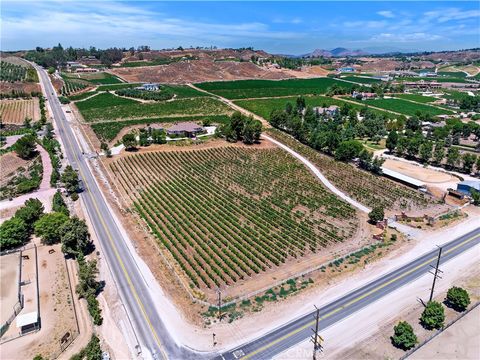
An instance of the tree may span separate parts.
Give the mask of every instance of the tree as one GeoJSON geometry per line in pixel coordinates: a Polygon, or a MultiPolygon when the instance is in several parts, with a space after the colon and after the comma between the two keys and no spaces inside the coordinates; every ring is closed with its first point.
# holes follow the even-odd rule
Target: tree
{"type": "Polygon", "coordinates": [[[23,245],[29,238],[29,233],[28,228],[26,224],[21,218],[14,217],[8,220],[7,220],[0,225],[0,249],[1,251],[9,249],[23,245]]]}
{"type": "Polygon", "coordinates": [[[444,143],[442,142],[437,142],[435,145],[435,147],[433,155],[433,160],[435,163],[436,164],[440,165],[443,160],[445,156],[444,143]]]}
{"type": "Polygon", "coordinates": [[[44,211],[44,207],[41,201],[35,198],[33,199],[29,199],[25,201],[24,206],[17,210],[15,214],[15,217],[22,219],[25,223],[27,227],[29,232],[32,232],[34,223],[43,215],[44,211]]]}
{"type": "Polygon", "coordinates": [[[384,211],[383,207],[379,206],[376,206],[370,211],[368,215],[370,220],[372,223],[376,223],[383,220],[385,215],[384,216],[384,211]]]}
{"type": "Polygon", "coordinates": [[[137,143],[135,135],[132,133],[127,133],[129,134],[125,134],[122,138],[122,142],[125,147],[126,150],[128,151],[135,150],[136,148],[137,143]]]}
{"type": "Polygon", "coordinates": [[[476,156],[470,153],[467,152],[463,154],[462,159],[462,168],[465,173],[469,174],[472,172],[473,168],[474,165],[477,159],[476,156]]]}
{"type": "Polygon", "coordinates": [[[244,131],[245,116],[243,115],[238,111],[235,111],[230,118],[230,124],[231,128],[235,135],[235,139],[237,140],[241,140],[243,131],[244,131]]]}
{"type": "Polygon", "coordinates": [[[259,141],[262,127],[261,122],[250,117],[244,121],[244,127],[241,136],[242,139],[245,144],[252,144],[259,141]]]}
{"type": "Polygon", "coordinates": [[[454,286],[449,289],[445,300],[446,304],[457,311],[465,311],[471,301],[468,292],[464,289],[460,287],[456,287],[454,286]]]}
{"type": "Polygon", "coordinates": [[[57,190],[53,197],[52,206],[52,211],[56,212],[63,213],[68,216],[70,215],[68,208],[66,204],[60,191],[58,190],[57,190]]]}
{"type": "Polygon", "coordinates": [[[152,129],[151,133],[152,143],[157,144],[165,144],[166,142],[166,134],[164,130],[160,129],[152,129]]]}
{"type": "Polygon", "coordinates": [[[98,270],[96,260],[86,261],[83,256],[79,256],[77,260],[79,264],[79,283],[77,284],[76,291],[80,297],[86,298],[89,294],[96,295],[101,288],[101,283],[97,281],[98,270]]]}
{"type": "Polygon", "coordinates": [[[70,194],[79,192],[80,186],[79,179],[78,177],[78,173],[75,171],[71,165],[67,165],[64,171],[61,176],[61,181],[63,182],[66,189],[70,194]]]}
{"type": "Polygon", "coordinates": [[[18,156],[25,160],[31,159],[36,153],[35,149],[36,147],[36,143],[35,136],[33,135],[26,135],[21,138],[15,142],[13,146],[13,150],[17,153],[18,156]]]}
{"type": "Polygon", "coordinates": [[[442,305],[438,302],[434,301],[427,302],[427,304],[421,316],[420,320],[422,325],[427,329],[438,329],[443,327],[445,318],[444,309],[442,305]]]}
{"type": "Polygon", "coordinates": [[[433,146],[432,142],[428,141],[427,141],[420,145],[419,152],[419,156],[421,161],[425,163],[427,163],[430,159],[432,155],[433,147],[433,146]]]}
{"type": "Polygon", "coordinates": [[[480,206],[480,191],[474,190],[476,189],[471,189],[470,191],[473,202],[473,205],[478,206],[480,206]]]}
{"type": "Polygon", "coordinates": [[[460,153],[458,149],[454,147],[450,147],[447,154],[447,163],[451,168],[455,168],[458,163],[460,159],[460,153]]]}
{"type": "Polygon", "coordinates": [[[73,217],[68,220],[61,226],[60,230],[60,234],[62,246],[62,250],[65,254],[70,255],[75,257],[79,254],[85,255],[91,245],[90,235],[85,221],[81,220],[76,217],[73,217]]]}
{"type": "Polygon", "coordinates": [[[408,139],[406,137],[402,136],[403,137],[400,137],[397,143],[396,150],[396,151],[399,156],[402,156],[406,153],[407,147],[409,143],[408,139]]]}
{"type": "Polygon", "coordinates": [[[35,234],[41,238],[41,243],[49,245],[57,243],[61,240],[61,235],[60,230],[63,224],[68,220],[68,216],[63,213],[54,212],[43,215],[40,219],[35,222],[34,226],[35,234]]]}
{"type": "Polygon", "coordinates": [[[358,157],[363,149],[363,145],[357,140],[348,140],[340,143],[340,144],[335,151],[335,159],[340,161],[344,161],[348,162],[354,158],[358,157]]]}
{"type": "Polygon", "coordinates": [[[398,134],[396,130],[391,130],[388,135],[387,139],[386,140],[386,146],[390,153],[392,153],[395,149],[397,145],[398,141],[398,134]]]}
{"type": "Polygon", "coordinates": [[[398,348],[405,350],[408,350],[414,347],[417,342],[417,337],[414,332],[412,326],[408,323],[404,321],[400,321],[394,328],[394,334],[391,338],[393,345],[398,348]]]}

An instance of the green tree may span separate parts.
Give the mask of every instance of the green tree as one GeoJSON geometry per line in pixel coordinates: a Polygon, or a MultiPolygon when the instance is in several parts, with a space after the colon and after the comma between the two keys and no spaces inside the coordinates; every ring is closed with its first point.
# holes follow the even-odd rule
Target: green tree
{"type": "Polygon", "coordinates": [[[91,245],[90,235],[85,221],[81,220],[76,217],[73,217],[66,221],[60,228],[60,234],[62,246],[62,250],[65,254],[70,255],[75,257],[79,254],[85,255],[91,245]]]}
{"type": "Polygon", "coordinates": [[[28,241],[29,237],[29,233],[28,228],[26,224],[21,218],[14,217],[8,220],[7,220],[0,225],[0,250],[4,250],[14,248],[22,245],[28,241]]]}
{"type": "Polygon", "coordinates": [[[251,118],[247,118],[244,122],[244,127],[242,133],[242,139],[245,144],[252,144],[259,141],[261,133],[262,127],[261,122],[250,117],[251,118]]]}
{"type": "Polygon", "coordinates": [[[66,204],[60,191],[58,190],[57,190],[53,197],[52,206],[52,211],[57,212],[63,213],[68,216],[70,215],[68,208],[66,204]]]}
{"type": "Polygon", "coordinates": [[[60,242],[61,238],[60,230],[63,224],[68,221],[68,216],[63,213],[53,212],[44,215],[38,220],[34,223],[35,234],[41,238],[41,243],[49,245],[54,244],[60,242]]]}
{"type": "Polygon", "coordinates": [[[454,147],[450,147],[447,154],[447,163],[451,168],[455,168],[457,165],[460,159],[460,153],[458,149],[454,147]]]}
{"type": "Polygon", "coordinates": [[[71,165],[67,165],[64,171],[61,176],[61,180],[63,183],[66,189],[70,194],[77,193],[79,190],[79,186],[80,186],[78,174],[73,168],[71,165]]]}
{"type": "Polygon", "coordinates": [[[235,111],[230,118],[230,125],[232,130],[235,135],[235,139],[237,140],[241,140],[244,129],[244,124],[246,119],[244,115],[242,115],[239,111],[235,111]]]}
{"type": "Polygon", "coordinates": [[[480,191],[474,190],[476,189],[471,189],[470,191],[474,206],[480,206],[480,191]]]}
{"type": "Polygon", "coordinates": [[[24,136],[18,140],[17,140],[13,146],[13,150],[17,153],[18,156],[25,160],[31,159],[36,153],[35,149],[36,147],[36,140],[34,135],[28,135],[24,136]]]}
{"type": "Polygon", "coordinates": [[[440,165],[443,160],[445,156],[444,142],[436,142],[435,144],[435,148],[433,154],[433,160],[435,164],[440,165]]]}
{"type": "Polygon", "coordinates": [[[444,309],[442,305],[438,302],[434,301],[427,302],[427,304],[421,316],[420,320],[422,325],[427,329],[440,329],[444,324],[445,318],[444,309]]]}
{"type": "Polygon", "coordinates": [[[131,151],[136,149],[137,142],[136,139],[135,134],[131,133],[127,133],[129,134],[125,134],[122,138],[122,142],[125,147],[125,148],[127,151],[131,151]]]}
{"type": "Polygon", "coordinates": [[[433,146],[432,142],[428,141],[426,141],[420,146],[419,151],[419,156],[421,161],[425,163],[429,163],[428,162],[432,156],[433,146]]]}
{"type": "Polygon", "coordinates": [[[392,153],[395,149],[397,145],[399,136],[396,130],[391,130],[388,135],[387,139],[386,140],[386,146],[390,153],[391,152],[392,153]]]}
{"type": "Polygon", "coordinates": [[[359,156],[363,149],[363,145],[357,140],[348,140],[340,143],[335,152],[335,159],[341,161],[345,161],[347,162],[359,156]]]}
{"type": "Polygon", "coordinates": [[[409,143],[408,139],[404,136],[400,137],[397,143],[396,150],[396,151],[399,156],[404,156],[407,150],[407,147],[409,143]]]}
{"type": "Polygon", "coordinates": [[[412,326],[408,323],[404,321],[400,321],[394,328],[394,334],[391,338],[392,342],[394,346],[403,350],[408,350],[414,347],[417,342],[417,337],[414,332],[412,326]]]}
{"type": "Polygon", "coordinates": [[[44,207],[40,200],[36,199],[37,198],[33,198],[25,201],[24,206],[17,210],[14,216],[23,220],[27,226],[29,232],[32,232],[34,223],[43,215],[44,211],[44,207]]]}
{"type": "Polygon", "coordinates": [[[384,208],[381,206],[376,206],[370,211],[368,215],[370,220],[372,223],[376,223],[383,220],[385,215],[384,214],[384,208]]]}
{"type": "Polygon", "coordinates": [[[166,134],[164,130],[160,129],[152,129],[151,133],[152,141],[155,144],[165,144],[166,142],[166,134]]]}
{"type": "Polygon", "coordinates": [[[469,174],[472,172],[473,168],[474,165],[477,159],[478,158],[474,155],[470,153],[467,152],[463,154],[462,159],[462,168],[465,173],[469,174]]]}
{"type": "Polygon", "coordinates": [[[446,304],[451,307],[457,311],[465,311],[471,301],[468,292],[464,289],[460,287],[456,287],[454,286],[449,289],[445,300],[446,304]]]}
{"type": "Polygon", "coordinates": [[[98,271],[96,260],[92,260],[88,261],[83,256],[79,256],[77,260],[79,264],[79,283],[77,284],[76,291],[80,297],[86,298],[89,294],[96,295],[101,287],[101,282],[97,281],[98,271]]]}

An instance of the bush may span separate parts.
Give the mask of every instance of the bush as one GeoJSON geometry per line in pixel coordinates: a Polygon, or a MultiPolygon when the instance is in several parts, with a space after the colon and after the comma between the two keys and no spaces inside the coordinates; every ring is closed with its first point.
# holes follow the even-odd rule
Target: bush
{"type": "Polygon", "coordinates": [[[57,191],[54,195],[52,203],[52,211],[56,212],[63,213],[68,216],[70,215],[68,208],[66,204],[60,191],[57,190],[57,191]]]}
{"type": "Polygon", "coordinates": [[[17,210],[14,217],[22,219],[25,223],[30,232],[33,231],[33,226],[36,221],[43,215],[44,209],[43,205],[40,200],[36,199],[29,199],[25,201],[24,206],[17,210]]]}
{"type": "Polygon", "coordinates": [[[471,301],[468,293],[465,289],[458,287],[454,286],[448,290],[447,295],[445,301],[448,306],[458,311],[465,311],[471,301]]]}
{"type": "Polygon", "coordinates": [[[25,160],[31,159],[36,153],[35,149],[36,147],[36,143],[35,136],[31,134],[24,136],[18,140],[17,140],[13,146],[13,150],[17,153],[18,156],[25,160]]]}
{"type": "Polygon", "coordinates": [[[49,245],[54,244],[60,242],[61,238],[60,230],[63,224],[68,221],[68,216],[63,213],[54,212],[43,215],[39,220],[35,222],[34,226],[35,234],[41,238],[41,243],[49,245]]]}
{"type": "Polygon", "coordinates": [[[394,328],[394,334],[391,338],[393,345],[398,348],[405,350],[408,350],[414,347],[417,342],[417,337],[414,333],[412,326],[408,323],[404,321],[400,321],[394,328]]]}
{"type": "Polygon", "coordinates": [[[430,301],[425,308],[421,316],[420,321],[422,325],[427,329],[439,329],[443,327],[445,318],[444,309],[442,305],[438,302],[434,301],[430,301]]]}
{"type": "Polygon", "coordinates": [[[370,220],[372,223],[376,223],[383,220],[384,218],[384,211],[383,207],[379,206],[377,206],[373,208],[368,215],[370,220]]]}
{"type": "Polygon", "coordinates": [[[29,238],[29,233],[28,228],[26,224],[21,218],[13,217],[0,225],[0,250],[4,250],[17,247],[23,245],[29,238]]]}

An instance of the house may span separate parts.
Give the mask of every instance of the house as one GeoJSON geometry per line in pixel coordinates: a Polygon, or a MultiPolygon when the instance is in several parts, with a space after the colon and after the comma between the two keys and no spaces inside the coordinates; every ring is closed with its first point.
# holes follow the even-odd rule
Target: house
{"type": "Polygon", "coordinates": [[[73,61],[67,61],[66,64],[67,68],[82,67],[82,66],[79,62],[73,61]]]}
{"type": "Polygon", "coordinates": [[[480,181],[470,180],[466,180],[457,184],[457,191],[469,196],[470,195],[472,190],[480,191],[480,181]]]}
{"type": "Polygon", "coordinates": [[[193,137],[200,133],[204,132],[204,128],[201,126],[195,123],[191,122],[181,122],[176,124],[175,124],[169,128],[167,130],[166,128],[167,135],[171,135],[178,136],[178,135],[188,137],[193,137]]]}
{"type": "Polygon", "coordinates": [[[76,72],[79,73],[91,73],[100,71],[98,69],[85,67],[86,68],[80,68],[76,69],[76,72]]]}
{"type": "Polygon", "coordinates": [[[405,87],[410,88],[429,89],[437,89],[442,87],[442,84],[437,82],[431,81],[433,82],[428,82],[421,80],[422,81],[414,82],[406,82],[404,83],[405,87]]]}
{"type": "Polygon", "coordinates": [[[136,89],[150,91],[158,91],[160,87],[160,85],[156,83],[145,83],[147,84],[142,84],[141,86],[136,88],[136,89]]]}
{"type": "Polygon", "coordinates": [[[355,68],[351,67],[342,67],[337,69],[337,72],[341,73],[342,72],[354,72],[356,71],[355,68]]]}
{"type": "Polygon", "coordinates": [[[33,312],[18,315],[16,321],[16,326],[20,329],[20,333],[23,335],[40,329],[40,318],[36,310],[33,312]]]}
{"type": "Polygon", "coordinates": [[[364,92],[360,92],[354,91],[352,94],[352,98],[364,100],[369,99],[374,99],[378,97],[376,93],[364,92]]]}
{"type": "Polygon", "coordinates": [[[313,109],[316,114],[330,116],[334,116],[339,112],[340,108],[341,107],[334,105],[330,105],[332,106],[324,107],[314,107],[313,109]]]}

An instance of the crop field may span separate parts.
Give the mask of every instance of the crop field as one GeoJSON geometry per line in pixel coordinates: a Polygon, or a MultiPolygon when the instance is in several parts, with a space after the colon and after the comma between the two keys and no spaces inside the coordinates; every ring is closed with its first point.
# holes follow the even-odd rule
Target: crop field
{"type": "Polygon", "coordinates": [[[99,85],[96,90],[97,91],[113,91],[121,89],[138,87],[139,86],[142,84],[138,83],[118,83],[120,84],[103,85],[99,85]]]}
{"type": "Polygon", "coordinates": [[[169,152],[152,152],[128,156],[113,162],[111,168],[120,187],[163,246],[169,252],[188,279],[190,286],[205,290],[224,285],[231,285],[309,255],[319,254],[332,245],[347,241],[355,235],[358,223],[354,209],[324,188],[306,168],[287,153],[279,149],[251,149],[229,146],[217,148],[169,152]]]}
{"type": "Polygon", "coordinates": [[[76,75],[81,79],[86,80],[91,83],[94,84],[118,84],[123,82],[117,77],[109,73],[103,72],[98,72],[96,73],[88,73],[74,74],[76,75]]]}
{"type": "Polygon", "coordinates": [[[26,117],[31,118],[34,122],[40,120],[39,98],[32,98],[31,99],[11,100],[0,100],[0,115],[3,123],[8,124],[22,125],[26,117]]]}
{"type": "Polygon", "coordinates": [[[94,91],[87,91],[89,92],[84,92],[79,94],[73,95],[68,96],[68,99],[72,101],[76,101],[83,100],[91,96],[98,94],[98,92],[94,91]]]}
{"type": "Polygon", "coordinates": [[[443,76],[440,76],[436,77],[404,77],[397,79],[400,81],[412,82],[425,81],[432,81],[442,83],[442,82],[463,83],[467,82],[465,78],[463,77],[443,76]]]}
{"type": "MultiPolygon", "coordinates": [[[[289,102],[294,105],[297,97],[288,97],[284,98],[261,99],[247,100],[240,100],[234,101],[234,103],[264,118],[268,120],[272,110],[284,110],[287,103],[289,102]]],[[[346,104],[352,108],[359,110],[365,107],[365,105],[349,103],[338,99],[322,96],[305,96],[307,106],[320,107],[334,105],[340,106],[340,107],[346,104]]],[[[371,109],[374,112],[391,117],[391,114],[377,110],[371,109]]]]}
{"type": "Polygon", "coordinates": [[[62,87],[60,92],[62,96],[66,96],[84,89],[91,85],[87,82],[83,80],[78,80],[64,77],[63,81],[64,83],[62,87]]]}
{"type": "Polygon", "coordinates": [[[145,124],[143,125],[158,123],[167,123],[187,121],[200,121],[209,120],[213,124],[220,124],[227,123],[229,117],[225,115],[213,115],[209,116],[193,116],[177,117],[151,118],[132,120],[109,122],[92,123],[91,127],[99,139],[104,140],[108,142],[113,140],[120,132],[125,127],[145,124]]]}
{"type": "Polygon", "coordinates": [[[354,76],[342,76],[341,79],[358,83],[365,84],[370,84],[377,83],[381,82],[381,80],[373,78],[364,77],[354,76]]]}
{"type": "Polygon", "coordinates": [[[342,191],[361,203],[369,207],[382,206],[387,210],[404,210],[421,209],[426,208],[435,202],[433,198],[412,189],[380,176],[367,172],[345,163],[336,161],[332,158],[317,151],[301,143],[290,136],[276,129],[268,129],[267,133],[307,158],[314,163],[325,176],[337,187],[342,191]]]}
{"type": "Polygon", "coordinates": [[[439,70],[438,75],[450,77],[460,78],[464,78],[468,75],[465,72],[461,71],[440,71],[439,70]]]}
{"type": "Polygon", "coordinates": [[[0,81],[11,82],[23,82],[21,81],[30,82],[38,82],[38,76],[35,70],[25,63],[25,65],[17,65],[10,62],[4,61],[0,61],[0,81]]]}
{"type": "Polygon", "coordinates": [[[201,116],[230,114],[232,111],[228,106],[217,100],[209,97],[202,97],[152,103],[141,103],[135,100],[122,98],[109,93],[103,93],[89,99],[76,103],[77,106],[84,118],[88,122],[108,121],[149,118],[147,117],[156,118],[166,116],[174,117],[178,116],[197,115],[201,116]]]}
{"type": "Polygon", "coordinates": [[[277,80],[246,80],[234,81],[210,82],[195,84],[200,88],[229,99],[240,99],[285,96],[313,94],[322,94],[326,93],[328,88],[335,84],[346,89],[351,89],[353,84],[348,83],[329,78],[316,78],[314,79],[299,79],[277,80]]]}
{"type": "Polygon", "coordinates": [[[392,111],[409,116],[415,115],[417,111],[424,113],[428,113],[434,116],[445,114],[452,114],[452,111],[446,109],[442,109],[427,105],[423,104],[418,104],[407,101],[400,99],[375,99],[373,100],[355,100],[357,102],[383,109],[392,111]]]}
{"type": "Polygon", "coordinates": [[[428,103],[433,102],[437,100],[437,98],[429,96],[425,96],[418,94],[394,94],[395,98],[400,98],[422,103],[428,103]]]}

